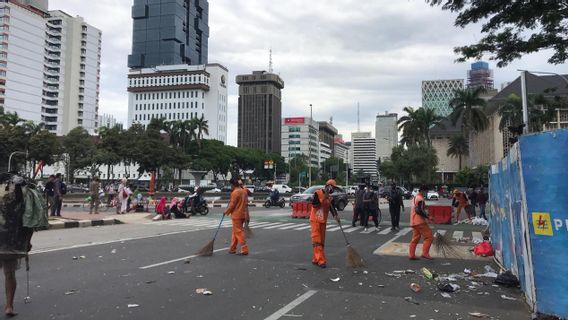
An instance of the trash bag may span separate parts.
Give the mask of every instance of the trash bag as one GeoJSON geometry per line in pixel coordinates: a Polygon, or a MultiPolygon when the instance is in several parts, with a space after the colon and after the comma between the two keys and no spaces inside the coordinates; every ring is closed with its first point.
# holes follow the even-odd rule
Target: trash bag
{"type": "Polygon", "coordinates": [[[519,281],[515,275],[513,275],[511,271],[507,271],[498,275],[494,282],[494,283],[507,287],[515,287],[519,286],[519,281]]]}
{"type": "Polygon", "coordinates": [[[494,251],[491,245],[488,241],[482,241],[484,242],[478,244],[474,246],[474,253],[478,256],[492,256],[494,255],[494,251]]]}
{"type": "Polygon", "coordinates": [[[438,289],[443,292],[444,292],[452,293],[457,291],[461,288],[459,287],[461,286],[447,282],[439,282],[437,285],[438,289]]]}

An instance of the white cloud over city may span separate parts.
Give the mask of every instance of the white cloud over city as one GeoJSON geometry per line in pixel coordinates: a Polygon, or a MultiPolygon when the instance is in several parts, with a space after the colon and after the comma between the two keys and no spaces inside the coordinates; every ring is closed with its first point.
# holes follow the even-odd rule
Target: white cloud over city
{"type": "MultiPolygon", "coordinates": [[[[283,92],[283,116],[309,116],[309,104],[313,104],[314,119],[323,120],[334,117],[334,124],[347,139],[357,128],[356,104],[360,102],[361,130],[374,131],[374,118],[377,113],[400,112],[404,106],[421,106],[421,80],[465,78],[469,64],[455,62],[453,47],[471,43],[481,38],[478,26],[461,29],[453,27],[453,15],[436,7],[432,8],[422,0],[358,0],[295,0],[279,1],[257,0],[210,0],[210,16],[209,61],[223,64],[230,69],[231,85],[229,89],[229,143],[236,146],[237,108],[237,88],[233,78],[238,74],[249,73],[254,70],[268,70],[268,50],[273,49],[274,70],[284,79],[286,86],[283,92]]],[[[80,15],[90,24],[103,31],[100,111],[115,115],[119,121],[126,122],[127,102],[126,83],[127,59],[131,46],[132,24],[130,17],[132,0],[50,0],[50,10],[60,9],[72,15],[80,15]]],[[[502,83],[514,80],[518,75],[517,69],[525,69],[568,73],[568,65],[547,65],[548,53],[540,52],[523,58],[502,69],[495,69],[495,83],[498,88],[502,83]]]]}

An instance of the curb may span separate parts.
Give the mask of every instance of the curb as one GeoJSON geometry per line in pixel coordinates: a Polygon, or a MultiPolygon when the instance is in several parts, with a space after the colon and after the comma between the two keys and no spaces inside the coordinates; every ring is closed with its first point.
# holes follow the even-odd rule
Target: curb
{"type": "Polygon", "coordinates": [[[109,219],[90,220],[64,221],[50,222],[48,230],[66,229],[73,228],[79,228],[92,227],[110,225],[119,224],[123,223],[119,220],[111,218],[107,218],[109,219]]]}

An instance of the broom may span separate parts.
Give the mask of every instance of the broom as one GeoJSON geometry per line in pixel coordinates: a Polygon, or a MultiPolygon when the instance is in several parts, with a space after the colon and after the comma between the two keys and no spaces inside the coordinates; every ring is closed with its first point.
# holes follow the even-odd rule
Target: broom
{"type": "Polygon", "coordinates": [[[248,219],[245,223],[244,228],[245,236],[248,240],[249,239],[254,237],[254,234],[252,230],[249,226],[249,222],[248,219]]]}
{"type": "Polygon", "coordinates": [[[433,242],[433,245],[436,251],[445,258],[452,257],[458,258],[461,256],[459,252],[455,250],[451,243],[450,238],[448,234],[442,234],[436,231],[433,242]]]}
{"type": "Polygon", "coordinates": [[[366,266],[366,262],[359,254],[351,245],[348,240],[344,231],[336,209],[332,204],[331,209],[337,223],[343,235],[346,245],[347,250],[346,263],[348,267],[353,268],[360,268],[366,266]]]}
{"type": "Polygon", "coordinates": [[[212,240],[208,243],[200,250],[194,255],[199,256],[212,256],[213,254],[214,246],[214,242],[223,222],[225,215],[226,214],[223,214],[220,222],[212,240]]]}

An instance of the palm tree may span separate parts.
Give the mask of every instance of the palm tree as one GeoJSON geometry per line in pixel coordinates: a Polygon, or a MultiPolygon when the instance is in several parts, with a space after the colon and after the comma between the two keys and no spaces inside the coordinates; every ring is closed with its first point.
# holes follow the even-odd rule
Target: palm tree
{"type": "Polygon", "coordinates": [[[452,137],[449,142],[449,148],[447,151],[447,157],[455,157],[459,158],[459,169],[461,172],[462,166],[462,157],[469,155],[469,147],[468,140],[462,135],[458,135],[452,137]]]}
{"type": "Polygon", "coordinates": [[[208,126],[208,121],[204,119],[204,117],[202,114],[201,118],[196,118],[195,121],[195,128],[197,131],[197,140],[199,148],[201,149],[201,140],[203,139],[203,135],[209,135],[208,126]]]}
{"type": "Polygon", "coordinates": [[[456,125],[459,119],[462,119],[462,127],[461,129],[464,137],[469,138],[470,133],[484,131],[489,125],[489,121],[484,111],[484,108],[487,102],[479,96],[487,91],[482,87],[474,89],[455,90],[455,98],[450,101],[450,106],[454,109],[450,116],[453,125],[456,125]]]}
{"type": "MultiPolygon", "coordinates": [[[[554,108],[553,103],[542,95],[530,95],[528,98],[528,108],[530,123],[530,132],[539,132],[543,130],[543,126],[553,120],[554,116],[554,108]]],[[[500,132],[511,126],[518,126],[523,124],[522,100],[519,96],[512,94],[507,98],[507,103],[503,105],[498,109],[498,113],[501,118],[499,125],[500,132]]]]}
{"type": "Polygon", "coordinates": [[[6,113],[2,112],[1,114],[0,112],[0,126],[7,127],[14,127],[25,121],[18,116],[17,112],[12,113],[8,112],[6,113]]]}
{"type": "Polygon", "coordinates": [[[431,147],[432,145],[430,135],[430,129],[436,125],[439,125],[441,120],[445,119],[444,118],[436,114],[433,109],[423,108],[419,108],[417,111],[419,120],[420,130],[427,143],[427,146],[431,147]]]}
{"type": "Polygon", "coordinates": [[[408,114],[400,118],[397,123],[399,126],[399,131],[403,129],[401,144],[408,146],[425,143],[427,146],[431,146],[430,129],[434,126],[440,123],[443,117],[436,115],[433,109],[429,109],[421,107],[415,110],[411,107],[405,107],[404,111],[408,114]]]}

